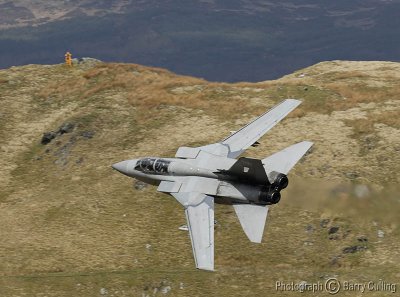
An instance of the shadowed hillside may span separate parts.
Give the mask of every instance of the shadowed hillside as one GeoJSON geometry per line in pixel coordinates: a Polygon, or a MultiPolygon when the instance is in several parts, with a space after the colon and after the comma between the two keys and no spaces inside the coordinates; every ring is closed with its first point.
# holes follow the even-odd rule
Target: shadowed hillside
{"type": "Polygon", "coordinates": [[[95,57],[103,61],[122,62],[133,62],[150,66],[162,67],[181,74],[204,78],[208,80],[229,82],[250,81],[256,82],[275,78],[321,61],[334,60],[370,60],[399,61],[400,45],[400,36],[396,30],[400,25],[398,14],[400,1],[364,0],[313,1],[309,0],[283,1],[273,0],[175,0],[161,1],[125,0],[103,1],[94,0],[50,1],[0,0],[0,69],[14,65],[59,63],[67,49],[76,57],[95,57]]]}
{"type": "MultiPolygon", "coordinates": [[[[244,296],[285,295],[275,290],[276,281],[313,283],[335,276],[342,280],[395,282],[399,280],[400,243],[398,186],[400,179],[400,64],[387,62],[355,62],[337,61],[320,63],[277,80],[254,83],[220,84],[174,74],[165,70],[132,64],[110,64],[87,60],[70,68],[60,65],[29,65],[0,71],[0,252],[0,296],[244,296]],[[306,140],[315,142],[313,149],[289,175],[291,185],[283,194],[281,203],[271,208],[262,244],[251,244],[243,233],[231,207],[216,205],[215,253],[216,273],[195,270],[188,234],[177,229],[185,222],[183,209],[172,197],[156,192],[156,188],[134,182],[112,170],[110,165],[122,160],[144,156],[173,156],[178,146],[196,146],[217,142],[284,98],[298,98],[304,102],[299,108],[261,139],[261,145],[246,152],[247,156],[262,158],[293,143],[306,140]]],[[[368,292],[369,296],[382,296],[382,292],[368,292]]],[[[341,292],[343,296],[353,296],[351,292],[341,292]]]]}

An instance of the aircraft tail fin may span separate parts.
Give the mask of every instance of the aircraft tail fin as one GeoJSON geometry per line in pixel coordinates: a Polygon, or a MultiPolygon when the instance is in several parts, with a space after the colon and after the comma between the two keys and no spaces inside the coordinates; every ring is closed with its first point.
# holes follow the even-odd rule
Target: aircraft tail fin
{"type": "Polygon", "coordinates": [[[220,173],[233,176],[243,181],[246,181],[258,184],[269,184],[267,176],[261,160],[243,157],[240,157],[233,165],[230,169],[226,170],[220,170],[216,173],[220,173]]]}
{"type": "Polygon", "coordinates": [[[257,243],[261,243],[264,229],[268,212],[268,206],[257,205],[249,204],[233,204],[233,206],[237,215],[241,225],[245,233],[251,242],[257,243]]]}

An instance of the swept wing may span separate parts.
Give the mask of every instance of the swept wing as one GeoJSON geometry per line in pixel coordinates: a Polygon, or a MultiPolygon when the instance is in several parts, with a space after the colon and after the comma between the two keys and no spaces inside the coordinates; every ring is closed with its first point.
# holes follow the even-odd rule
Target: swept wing
{"type": "Polygon", "coordinates": [[[177,150],[176,157],[179,158],[201,158],[200,151],[204,151],[214,155],[232,158],[236,158],[244,152],[244,151],[255,143],[267,132],[299,105],[301,101],[294,99],[286,99],[248,124],[221,141],[221,142],[195,148],[182,147],[177,150]]]}
{"type": "Polygon", "coordinates": [[[210,180],[206,178],[198,177],[188,177],[176,182],[162,181],[157,189],[162,192],[169,193],[174,197],[184,206],[188,229],[190,235],[195,264],[198,269],[210,270],[214,270],[214,198],[204,193],[199,192],[200,189],[204,189],[209,193],[215,193],[218,183],[216,180],[210,180]]]}
{"type": "Polygon", "coordinates": [[[257,118],[251,122],[223,140],[220,144],[227,145],[229,149],[228,157],[233,158],[237,157],[253,144],[280,121],[285,117],[301,103],[301,101],[293,99],[286,99],[279,104],[257,118]]]}

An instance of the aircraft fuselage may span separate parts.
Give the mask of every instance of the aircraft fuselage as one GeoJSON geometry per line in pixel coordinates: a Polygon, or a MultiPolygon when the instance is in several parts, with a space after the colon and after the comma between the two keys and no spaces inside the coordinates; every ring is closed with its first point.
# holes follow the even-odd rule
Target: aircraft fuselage
{"type": "Polygon", "coordinates": [[[225,204],[231,202],[235,202],[259,204],[265,205],[279,203],[281,189],[272,184],[266,179],[263,184],[244,179],[239,176],[225,173],[239,160],[234,159],[224,158],[226,160],[210,163],[213,168],[204,168],[199,166],[192,160],[173,158],[143,158],[123,161],[113,165],[113,168],[130,177],[135,178],[149,184],[158,185],[163,181],[182,183],[186,178],[195,176],[203,178],[204,182],[197,184],[198,191],[214,197],[224,199],[216,199],[215,202],[225,204]],[[213,184],[218,183],[217,187],[208,187],[209,183],[213,184]]]}

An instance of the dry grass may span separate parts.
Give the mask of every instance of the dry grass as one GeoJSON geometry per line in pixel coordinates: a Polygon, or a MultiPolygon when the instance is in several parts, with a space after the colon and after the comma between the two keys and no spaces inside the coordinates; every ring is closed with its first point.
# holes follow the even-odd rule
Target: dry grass
{"type": "Polygon", "coordinates": [[[343,80],[348,80],[352,81],[360,79],[369,78],[370,76],[368,73],[362,72],[358,70],[356,71],[337,72],[331,72],[330,75],[332,76],[332,80],[338,81],[343,80]]]}
{"type": "Polygon", "coordinates": [[[37,95],[40,99],[46,99],[50,97],[61,98],[64,100],[71,96],[75,96],[87,87],[88,85],[86,80],[77,76],[73,76],[72,78],[68,78],[68,77],[61,81],[54,81],[50,82],[45,86],[41,88],[37,95]]]}
{"type": "MultiPolygon", "coordinates": [[[[372,184],[380,188],[387,182],[395,184],[400,172],[395,131],[399,129],[399,111],[396,105],[398,88],[366,87],[358,81],[365,78],[359,64],[353,75],[357,76],[355,82],[347,73],[342,75],[343,82],[324,82],[324,73],[317,69],[318,76],[300,80],[293,78],[255,84],[242,83],[236,84],[209,83],[199,79],[177,76],[165,70],[125,64],[98,64],[92,68],[34,67],[16,68],[15,72],[1,72],[3,78],[20,82],[18,86],[4,88],[0,112],[8,115],[1,135],[2,157],[0,199],[0,251],[0,296],[33,296],[42,294],[48,296],[99,296],[101,288],[106,288],[109,296],[159,296],[163,287],[171,286],[170,296],[231,296],[294,295],[275,291],[274,286],[277,280],[314,282],[338,274],[342,279],[371,280],[384,276],[387,282],[398,280],[400,226],[396,196],[373,190],[372,184]],[[271,208],[263,244],[255,245],[247,241],[231,207],[217,205],[216,210],[218,225],[215,231],[217,273],[195,271],[188,235],[177,229],[185,220],[183,211],[175,201],[149,187],[142,190],[133,189],[131,181],[110,169],[110,164],[125,159],[149,155],[172,156],[179,145],[202,144],[218,141],[230,130],[237,129],[278,101],[289,96],[303,100],[303,105],[271,131],[258,148],[249,148],[247,156],[261,158],[294,143],[307,139],[315,143],[313,151],[290,173],[291,185],[284,194],[281,204],[271,208]],[[43,132],[56,130],[66,120],[76,123],[75,131],[60,136],[45,147],[39,144],[43,132]],[[368,250],[349,255],[342,252],[343,248],[359,244],[358,237],[363,235],[368,237],[368,250]],[[366,183],[371,189],[371,196],[365,200],[355,200],[354,188],[359,183],[366,183]],[[329,239],[328,229],[332,226],[339,226],[338,239],[329,239]],[[365,141],[374,140],[372,149],[359,154],[365,141]],[[81,135],[86,131],[95,132],[94,137],[88,140],[81,135]],[[321,227],[321,219],[330,219],[327,228],[321,227]],[[312,208],[323,202],[330,206],[321,209],[312,208]],[[386,234],[382,240],[376,236],[381,228],[386,234]],[[332,184],[327,187],[320,180],[331,180],[332,184]],[[344,211],[330,207],[341,204],[344,211]]],[[[372,292],[369,296],[380,296],[380,292],[372,292]]],[[[303,72],[314,72],[313,67],[303,72]]]]}
{"type": "Polygon", "coordinates": [[[299,107],[288,115],[287,118],[300,118],[306,116],[307,113],[306,112],[302,107],[299,107]]]}
{"type": "Polygon", "coordinates": [[[393,128],[400,129],[400,110],[396,110],[394,111],[387,111],[383,113],[373,113],[369,114],[367,118],[363,119],[351,120],[347,120],[346,123],[350,125],[354,128],[354,137],[358,139],[362,135],[370,134],[375,132],[375,128],[376,124],[384,124],[393,128]]]}

